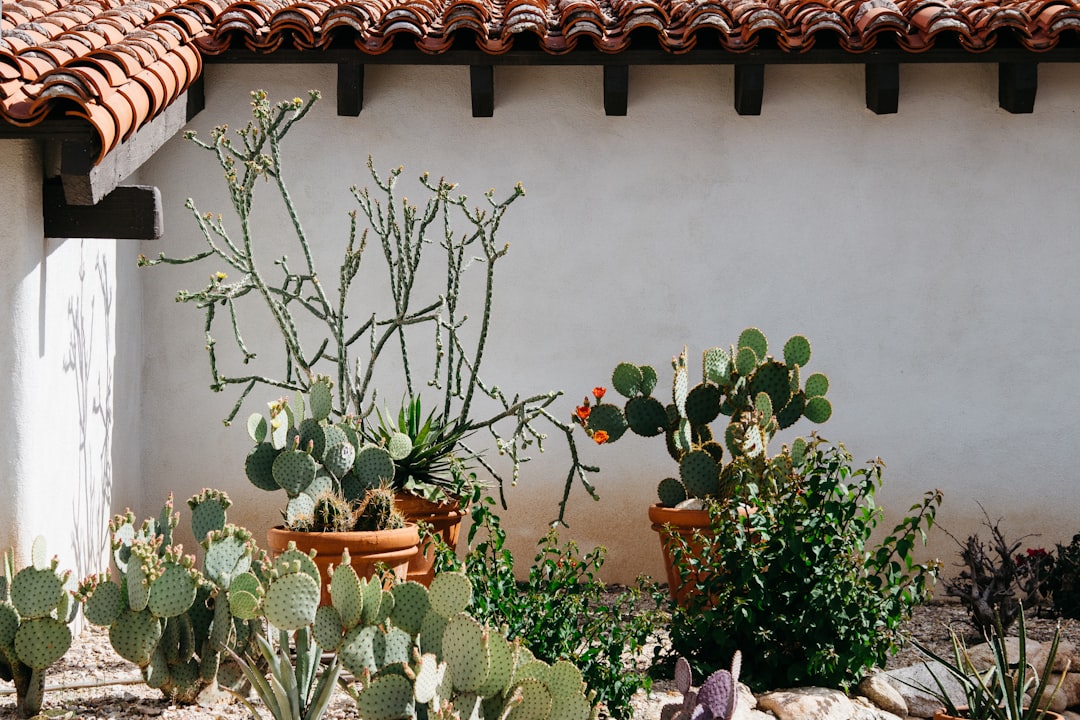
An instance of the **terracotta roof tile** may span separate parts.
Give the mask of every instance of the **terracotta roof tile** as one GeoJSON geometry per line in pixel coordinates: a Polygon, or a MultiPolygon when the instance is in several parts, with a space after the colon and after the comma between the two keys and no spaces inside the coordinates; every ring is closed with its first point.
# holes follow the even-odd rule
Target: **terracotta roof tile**
{"type": "Polygon", "coordinates": [[[54,112],[86,118],[100,135],[103,155],[176,99],[202,71],[202,54],[217,54],[236,47],[267,54],[285,46],[310,51],[350,43],[362,53],[378,56],[402,45],[435,55],[469,44],[492,56],[512,51],[516,43],[557,55],[587,48],[615,54],[631,48],[639,37],[670,53],[689,53],[706,37],[711,46],[739,54],[767,42],[791,53],[809,52],[820,39],[853,53],[870,51],[883,42],[911,53],[924,52],[943,42],[976,53],[992,49],[1005,37],[1011,45],[1037,52],[1053,49],[1065,41],[1075,48],[1080,30],[1080,0],[241,0],[19,0],[3,3],[0,43],[0,117],[19,126],[38,123],[54,112]]]}

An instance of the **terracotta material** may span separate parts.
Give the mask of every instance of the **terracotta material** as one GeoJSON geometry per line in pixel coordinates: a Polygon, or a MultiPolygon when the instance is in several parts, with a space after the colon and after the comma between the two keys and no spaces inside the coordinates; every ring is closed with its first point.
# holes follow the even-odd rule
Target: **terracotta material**
{"type": "MultiPolygon", "coordinates": [[[[431,526],[441,539],[451,547],[457,547],[461,521],[466,513],[457,501],[437,504],[408,493],[395,493],[395,504],[406,517],[408,521],[413,523],[424,522],[431,526]]],[[[434,547],[428,543],[410,561],[407,575],[408,579],[429,586],[434,576],[434,547]]]]}
{"type": "MultiPolygon", "coordinates": [[[[691,554],[698,554],[701,550],[701,543],[694,540],[695,533],[707,537],[711,532],[708,511],[668,508],[658,503],[649,507],[648,516],[652,523],[651,528],[658,533],[670,592],[672,596],[680,606],[685,606],[685,600],[689,596],[697,582],[707,578],[707,574],[695,572],[690,574],[685,585],[680,581],[679,574],[674,566],[674,560],[672,551],[673,537],[678,536],[684,539],[691,554]]],[[[739,513],[745,517],[748,510],[740,507],[739,513]]]]}
{"type": "Polygon", "coordinates": [[[419,533],[416,524],[410,524],[403,528],[392,530],[360,532],[319,533],[290,531],[282,527],[271,528],[267,533],[267,543],[271,555],[275,557],[286,549],[290,541],[295,542],[298,549],[306,553],[315,548],[317,552],[315,560],[323,580],[322,604],[329,604],[329,595],[326,586],[329,582],[329,565],[340,565],[343,550],[347,548],[350,554],[350,564],[360,577],[369,578],[373,576],[378,564],[385,564],[395,575],[399,581],[405,581],[410,559],[419,552],[419,533]]]}

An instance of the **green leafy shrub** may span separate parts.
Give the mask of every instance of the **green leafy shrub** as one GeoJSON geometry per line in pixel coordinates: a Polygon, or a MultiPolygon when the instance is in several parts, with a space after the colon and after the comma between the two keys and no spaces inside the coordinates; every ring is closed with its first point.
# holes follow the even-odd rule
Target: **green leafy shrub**
{"type": "MultiPolygon", "coordinates": [[[[574,542],[561,543],[554,529],[541,539],[526,581],[515,580],[513,555],[505,545],[506,537],[498,515],[493,512],[494,499],[475,491],[470,507],[472,521],[463,568],[474,585],[471,613],[482,622],[506,628],[507,639],[520,641],[539,659],[549,663],[567,659],[580,669],[586,683],[613,718],[630,718],[633,713],[629,698],[640,688],[650,686],[651,681],[643,671],[627,668],[627,663],[641,652],[653,628],[659,623],[659,609],[654,605],[641,610],[641,600],[651,598],[654,587],[644,579],[612,598],[599,575],[606,553],[602,546],[582,555],[574,542]]],[[[441,555],[441,567],[456,567],[458,563],[451,553],[441,555]]]]}
{"type": "Polygon", "coordinates": [[[882,664],[900,641],[900,625],[909,618],[913,607],[924,600],[937,572],[937,563],[917,564],[911,556],[917,539],[931,526],[942,497],[940,491],[929,491],[892,533],[875,545],[869,540],[883,513],[873,498],[881,482],[883,463],[878,459],[859,469],[853,469],[851,456],[842,445],[832,446],[815,437],[809,444],[804,462],[789,481],[766,499],[755,482],[745,482],[747,513],[732,503],[712,505],[712,536],[699,536],[702,553],[691,553],[686,543],[675,543],[675,560],[683,579],[697,573],[697,587],[683,609],[672,603],[671,635],[674,653],[687,657],[700,671],[709,672],[724,666],[738,649],[744,656],[743,680],[754,690],[801,685],[846,686],[856,683],[867,669],[882,664]]]}
{"type": "Polygon", "coordinates": [[[1080,618],[1080,533],[1074,535],[1068,546],[1057,544],[1055,563],[1046,580],[1047,591],[1051,596],[1054,612],[1062,617],[1071,618],[1080,618]]]}

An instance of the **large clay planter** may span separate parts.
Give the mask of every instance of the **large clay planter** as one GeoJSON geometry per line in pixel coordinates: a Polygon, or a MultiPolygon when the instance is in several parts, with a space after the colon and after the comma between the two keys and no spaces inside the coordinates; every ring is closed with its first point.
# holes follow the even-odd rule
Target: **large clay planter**
{"type": "Polygon", "coordinates": [[[271,555],[275,557],[286,549],[290,541],[295,542],[298,550],[308,554],[312,548],[318,551],[314,559],[322,578],[323,591],[322,596],[323,604],[329,604],[329,595],[325,587],[330,582],[329,565],[340,565],[343,550],[347,548],[350,554],[350,564],[361,578],[370,578],[376,571],[377,565],[383,564],[393,571],[399,581],[406,579],[410,559],[418,554],[420,538],[417,525],[409,523],[404,528],[379,531],[331,532],[298,532],[279,527],[271,528],[266,535],[271,555]]]}
{"type": "MultiPolygon", "coordinates": [[[[965,720],[969,717],[963,714],[956,716],[948,714],[945,709],[938,709],[934,715],[933,720],[965,720]]],[[[1057,713],[1047,710],[1043,716],[1043,720],[1063,720],[1063,716],[1057,713]]],[[[962,714],[966,708],[960,707],[956,710],[962,714]]]]}
{"type": "MultiPolygon", "coordinates": [[[[461,520],[466,514],[457,501],[435,503],[408,493],[395,493],[395,505],[410,523],[425,522],[450,548],[456,548],[459,534],[461,520]]],[[[417,554],[410,559],[407,574],[407,579],[429,586],[434,576],[434,545],[430,543],[422,546],[417,554]]]]}
{"type": "MultiPolygon", "coordinates": [[[[685,584],[681,582],[678,571],[675,566],[672,549],[673,537],[677,535],[686,542],[687,552],[695,556],[701,554],[701,542],[693,540],[695,533],[707,537],[711,535],[711,525],[708,511],[704,510],[667,508],[658,503],[649,507],[648,516],[652,523],[651,528],[658,533],[662,550],[670,593],[672,597],[680,607],[686,607],[686,600],[695,592],[694,588],[697,583],[708,578],[705,572],[694,572],[690,573],[685,584]]],[[[741,506],[738,512],[745,517],[751,510],[741,506]]]]}
{"type": "Polygon", "coordinates": [[[688,552],[695,554],[700,552],[700,543],[693,540],[694,533],[708,534],[710,527],[709,513],[705,510],[697,510],[669,508],[658,503],[649,507],[648,516],[652,523],[651,528],[658,532],[665,565],[670,594],[679,606],[685,607],[685,602],[698,578],[697,572],[693,574],[686,585],[682,584],[678,571],[675,566],[672,549],[673,537],[677,535],[687,542],[688,552]]]}

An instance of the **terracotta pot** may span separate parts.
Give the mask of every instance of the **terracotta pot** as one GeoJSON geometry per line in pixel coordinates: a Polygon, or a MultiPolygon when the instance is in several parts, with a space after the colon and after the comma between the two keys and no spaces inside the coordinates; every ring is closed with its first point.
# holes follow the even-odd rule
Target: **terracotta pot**
{"type": "MultiPolygon", "coordinates": [[[[458,501],[435,503],[408,493],[400,492],[395,494],[395,504],[410,523],[424,522],[431,526],[434,533],[438,534],[449,547],[456,549],[461,521],[466,513],[460,506],[458,501]]],[[[422,546],[419,551],[409,562],[407,578],[429,587],[434,575],[434,545],[429,543],[422,546]]]]}
{"type": "Polygon", "coordinates": [[[326,587],[329,582],[329,565],[340,565],[343,550],[347,548],[350,554],[350,564],[361,578],[371,578],[375,572],[377,564],[383,564],[393,571],[399,581],[405,580],[410,559],[419,553],[419,533],[416,525],[409,523],[404,528],[380,531],[330,532],[300,532],[278,527],[267,530],[267,541],[271,556],[275,557],[286,549],[290,541],[295,542],[298,550],[308,554],[312,548],[318,552],[314,559],[320,571],[323,587],[322,604],[329,604],[329,595],[326,587]]]}
{"type": "MultiPolygon", "coordinates": [[[[688,552],[694,556],[701,553],[701,541],[694,542],[695,532],[707,538],[711,534],[709,513],[705,510],[667,508],[658,503],[649,507],[648,515],[652,523],[651,528],[658,533],[662,550],[670,593],[672,597],[680,607],[686,607],[686,600],[694,591],[694,586],[708,577],[706,572],[692,572],[684,585],[680,580],[678,571],[675,567],[672,549],[673,537],[677,535],[686,542],[688,552]]],[[[744,516],[750,511],[746,508],[740,508],[739,513],[744,516]]]]}
{"type": "MultiPolygon", "coordinates": [[[[958,707],[957,710],[962,715],[956,716],[948,714],[944,708],[937,710],[934,715],[933,720],[965,720],[969,717],[963,713],[967,709],[963,707],[958,707]]],[[[1043,720],[1063,720],[1063,716],[1057,713],[1047,710],[1043,716],[1043,720]]]]}

